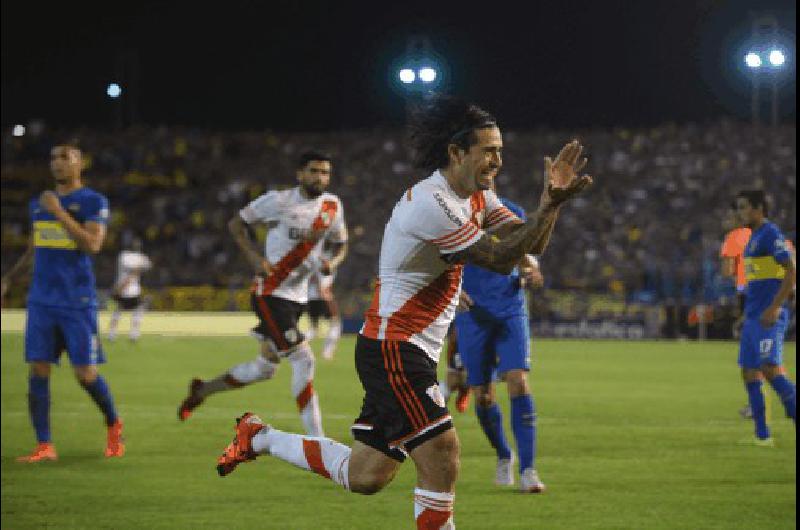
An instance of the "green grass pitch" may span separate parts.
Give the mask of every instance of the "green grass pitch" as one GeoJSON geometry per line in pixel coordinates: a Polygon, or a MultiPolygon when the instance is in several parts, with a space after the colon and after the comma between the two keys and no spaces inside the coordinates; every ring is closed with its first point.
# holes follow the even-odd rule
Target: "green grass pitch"
{"type": "MultiPolygon", "coordinates": [[[[741,446],[736,443],[752,433],[752,425],[736,413],[746,400],[735,361],[737,347],[732,343],[538,341],[534,341],[532,384],[539,415],[538,469],[549,490],[537,497],[493,485],[495,458],[472,413],[453,414],[463,448],[456,500],[456,523],[459,529],[765,529],[796,528],[796,432],[773,396],[771,407],[776,449],[741,446]]],[[[176,409],[192,376],[211,377],[255,355],[255,341],[246,337],[145,336],[137,345],[123,339],[105,346],[110,362],[102,367],[125,423],[128,455],[109,461],[103,457],[105,430],[98,410],[74,380],[68,362],[53,374],[51,421],[60,461],[33,465],[17,464],[14,459],[35,446],[26,406],[26,368],[22,359],[22,334],[4,331],[2,338],[2,528],[183,529],[412,529],[414,465],[408,461],[392,484],[374,497],[355,496],[322,478],[265,456],[223,479],[216,476],[215,459],[231,438],[234,416],[251,409],[278,428],[297,431],[301,428],[289,390],[290,367],[282,366],[274,380],[211,397],[186,424],[176,420],[176,409]]],[[[353,336],[342,339],[334,362],[318,360],[315,385],[320,395],[325,430],[330,437],[350,443],[349,426],[359,410],[362,394],[353,366],[353,336]]],[[[785,359],[794,380],[796,345],[787,343],[785,359]]],[[[499,394],[509,435],[507,394],[503,388],[499,394]]]]}

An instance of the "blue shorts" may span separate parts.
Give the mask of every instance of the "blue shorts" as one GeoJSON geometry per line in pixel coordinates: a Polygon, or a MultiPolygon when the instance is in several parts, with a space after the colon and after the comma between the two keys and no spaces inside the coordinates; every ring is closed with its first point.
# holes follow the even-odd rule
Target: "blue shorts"
{"type": "Polygon", "coordinates": [[[746,319],[742,328],[738,363],[742,368],[759,369],[763,364],[782,365],[782,351],[785,334],[787,330],[787,319],[782,316],[775,325],[769,328],[764,328],[758,319],[746,319]]]}
{"type": "Polygon", "coordinates": [[[467,384],[472,387],[492,383],[495,373],[502,374],[515,369],[530,370],[530,333],[527,315],[519,315],[496,320],[477,319],[471,310],[458,315],[455,320],[460,357],[467,371],[467,384]]]}
{"type": "Polygon", "coordinates": [[[45,362],[58,364],[61,353],[66,349],[71,363],[75,366],[100,364],[106,362],[97,333],[97,311],[95,307],[79,308],[69,308],[39,305],[31,303],[28,307],[25,334],[25,362],[45,362]]]}

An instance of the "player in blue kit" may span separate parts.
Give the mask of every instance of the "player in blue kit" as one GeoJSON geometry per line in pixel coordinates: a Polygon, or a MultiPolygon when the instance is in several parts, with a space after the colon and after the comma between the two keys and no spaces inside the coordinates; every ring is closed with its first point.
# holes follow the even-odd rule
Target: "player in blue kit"
{"type": "MultiPolygon", "coordinates": [[[[536,493],[544,491],[545,486],[539,478],[534,466],[536,439],[536,415],[534,401],[530,393],[527,377],[530,366],[530,332],[523,285],[540,286],[543,281],[535,257],[528,255],[510,275],[502,275],[467,264],[464,271],[462,287],[468,298],[469,310],[458,314],[455,320],[459,354],[467,373],[467,385],[471,388],[476,400],[475,410],[481,427],[498,456],[496,485],[514,485],[514,457],[505,437],[502,413],[496,401],[494,378],[496,374],[506,381],[511,402],[512,428],[519,456],[520,486],[522,491],[536,493]]],[[[524,210],[504,198],[502,204],[521,219],[525,219],[524,210]]]]}
{"type": "Polygon", "coordinates": [[[69,145],[58,145],[51,150],[50,168],[56,182],[55,191],[46,191],[30,202],[29,211],[32,223],[32,234],[29,248],[2,280],[3,295],[15,277],[33,262],[33,273],[27,301],[27,317],[25,333],[25,360],[30,366],[28,402],[30,415],[38,443],[34,452],[17,460],[28,463],[58,459],[51,438],[49,417],[50,401],[49,377],[52,363],[58,364],[61,353],[66,349],[78,381],[102,411],[108,428],[105,457],[122,457],[125,449],[122,439],[122,423],[116,412],[112,395],[104,378],[98,374],[96,365],[105,361],[98,337],[95,281],[91,255],[100,252],[106,233],[106,224],[109,216],[108,201],[104,196],[84,186],[81,181],[82,157],[79,148],[69,145]]]}
{"type": "Polygon", "coordinates": [[[765,377],[779,397],[785,409],[787,416],[796,422],[796,395],[795,386],[786,376],[782,361],[782,347],[789,319],[789,310],[786,303],[793,291],[796,279],[795,259],[778,227],[767,219],[767,207],[764,192],[759,190],[749,190],[738,193],[736,200],[737,213],[752,232],[744,252],[745,270],[747,285],[744,312],[745,319],[741,334],[739,359],[755,426],[755,444],[768,447],[774,443],[767,425],[764,396],[761,390],[762,381],[765,377]]]}

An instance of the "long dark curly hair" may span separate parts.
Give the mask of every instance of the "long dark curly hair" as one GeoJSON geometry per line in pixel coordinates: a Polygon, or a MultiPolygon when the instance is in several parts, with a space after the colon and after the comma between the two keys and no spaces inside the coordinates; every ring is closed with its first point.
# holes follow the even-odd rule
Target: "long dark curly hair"
{"type": "Polygon", "coordinates": [[[477,106],[456,97],[445,95],[435,95],[426,99],[412,110],[409,128],[409,138],[414,154],[414,165],[418,168],[431,172],[437,169],[446,167],[449,163],[448,146],[454,144],[467,151],[475,142],[475,130],[498,125],[494,116],[477,106]]]}

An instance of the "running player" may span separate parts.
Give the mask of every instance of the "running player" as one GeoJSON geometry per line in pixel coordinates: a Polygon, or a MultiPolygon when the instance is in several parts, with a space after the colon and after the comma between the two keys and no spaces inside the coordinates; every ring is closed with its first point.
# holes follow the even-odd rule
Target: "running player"
{"type": "MultiPolygon", "coordinates": [[[[527,374],[530,369],[530,332],[528,315],[523,287],[527,284],[531,287],[541,286],[543,281],[538,262],[534,256],[526,255],[518,268],[509,275],[501,275],[469,264],[465,267],[463,288],[474,302],[469,311],[457,315],[455,322],[461,356],[467,375],[467,385],[471,388],[476,400],[475,412],[484,433],[498,455],[495,484],[509,486],[514,484],[514,456],[506,440],[501,409],[497,403],[494,382],[496,377],[506,382],[511,403],[512,428],[519,456],[520,488],[523,492],[538,493],[546,489],[534,467],[536,444],[536,414],[534,401],[530,392],[527,374]]],[[[502,204],[520,218],[526,218],[522,208],[503,198],[502,204]]]]}
{"type": "Polygon", "coordinates": [[[342,325],[341,319],[333,290],[333,284],[335,277],[335,271],[346,256],[347,250],[347,233],[344,224],[341,224],[342,233],[336,235],[337,245],[337,256],[331,255],[332,247],[325,242],[320,242],[315,250],[321,267],[313,272],[309,281],[307,312],[310,324],[308,340],[314,338],[318,333],[320,319],[328,319],[328,328],[322,352],[322,357],[327,360],[333,359],[338,341],[341,335],[342,325]]]}
{"type": "Polygon", "coordinates": [[[297,168],[298,186],[285,191],[270,191],[251,202],[230,221],[229,228],[236,242],[256,272],[251,295],[252,308],[260,321],[252,333],[260,341],[260,352],[254,360],[240,364],[215,378],[205,381],[196,378],[190,382],[189,395],[178,408],[178,419],[185,420],[209,396],[217,392],[237,388],[273,377],[281,359],[287,359],[292,368],[292,390],[307,434],[315,436],[323,436],[318,397],[313,388],[315,361],[313,353],[297,325],[307,299],[309,278],[315,269],[330,274],[341,261],[346,250],[346,230],[341,202],[335,195],[325,192],[331,177],[331,158],[319,152],[309,152],[301,155],[297,168]],[[246,224],[263,223],[269,227],[263,254],[249,237],[246,224]],[[319,243],[330,245],[332,260],[321,260],[311,253],[319,243]]]}
{"type": "Polygon", "coordinates": [[[33,273],[27,303],[27,317],[25,333],[25,359],[30,367],[28,386],[29,411],[38,444],[32,453],[16,460],[29,463],[58,459],[50,430],[50,376],[52,363],[58,364],[61,353],[66,349],[77,380],[100,408],[107,426],[106,457],[122,457],[125,451],[122,435],[123,424],[117,414],[112,395],[105,380],[97,371],[97,364],[105,362],[97,327],[97,302],[92,256],[101,250],[106,234],[106,225],[109,215],[108,201],[104,196],[83,185],[81,180],[82,160],[81,151],[75,146],[60,144],[51,150],[50,168],[55,180],[55,191],[44,191],[38,198],[30,201],[29,208],[32,224],[31,242],[25,253],[2,280],[3,292],[13,279],[33,262],[33,273]]]}
{"type": "Polygon", "coordinates": [[[786,377],[782,362],[782,348],[789,318],[789,310],[786,303],[794,289],[796,277],[794,257],[778,227],[767,219],[768,212],[764,192],[759,190],[747,190],[739,193],[736,200],[737,212],[744,223],[753,231],[744,253],[747,287],[745,302],[745,319],[741,334],[739,359],[755,426],[755,440],[750,439],[757,445],[770,446],[774,444],[767,425],[764,397],[762,391],[762,380],[766,378],[783,403],[787,416],[796,422],[796,394],[794,384],[786,377]]]}
{"type": "Polygon", "coordinates": [[[115,340],[118,326],[123,310],[132,311],[129,337],[132,342],[138,340],[141,332],[141,323],[145,309],[145,304],[142,298],[141,275],[152,267],[151,260],[142,251],[142,244],[140,238],[134,238],[131,243],[130,249],[120,252],[117,262],[117,277],[113,289],[113,298],[117,304],[110,320],[108,338],[111,341],[115,340]]]}
{"type": "Polygon", "coordinates": [[[218,472],[225,477],[240,463],[268,454],[325,477],[356,493],[369,494],[378,492],[392,480],[407,455],[416,463],[417,477],[414,506],[417,529],[454,528],[453,513],[455,481],[459,465],[459,442],[437,383],[436,367],[444,336],[452,320],[459,296],[463,263],[468,262],[508,275],[526,253],[540,253],[547,244],[561,205],[591,183],[591,177],[576,175],[586,160],[579,158],[582,148],[576,140],[566,145],[553,163],[546,158],[546,182],[538,211],[523,223],[498,201],[490,187],[501,165],[502,136],[494,118],[484,110],[453,98],[440,96],[429,99],[413,116],[410,137],[416,150],[417,166],[433,173],[406,191],[399,199],[385,228],[380,255],[378,284],[355,348],[356,369],[365,393],[361,413],[352,428],[355,440],[352,449],[330,439],[306,437],[273,429],[248,411],[237,421],[235,438],[218,460],[218,472]]]}

